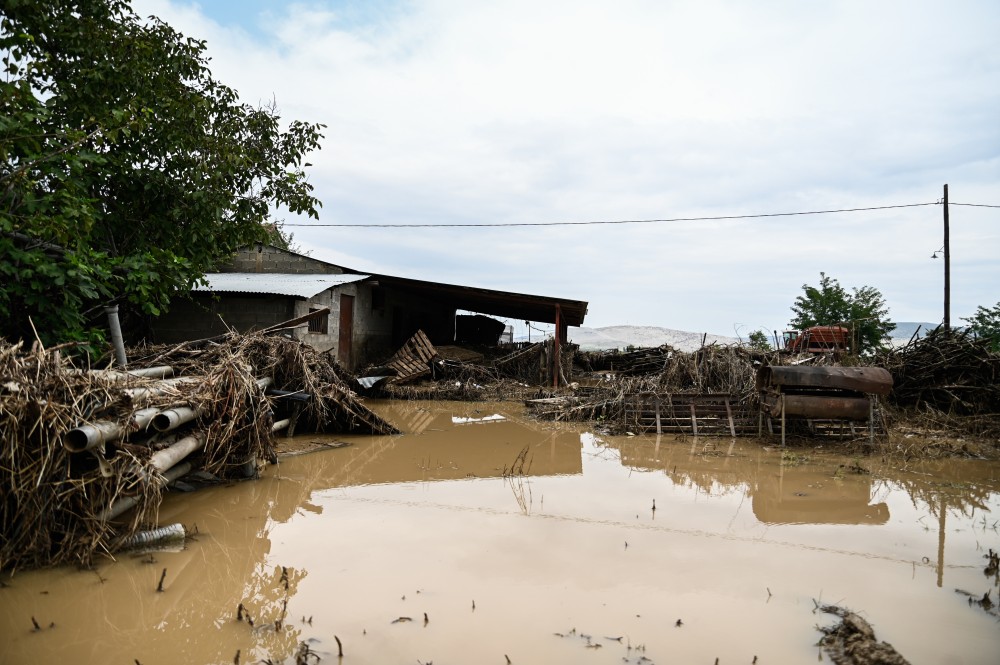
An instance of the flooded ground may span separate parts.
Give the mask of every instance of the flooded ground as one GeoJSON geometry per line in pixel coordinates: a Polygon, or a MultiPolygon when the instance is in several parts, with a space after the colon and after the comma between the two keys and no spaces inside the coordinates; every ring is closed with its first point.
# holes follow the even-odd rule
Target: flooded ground
{"type": "Polygon", "coordinates": [[[199,534],[182,549],[120,557],[89,572],[70,569],[16,574],[0,591],[0,663],[291,663],[303,643],[325,663],[716,663],[799,663],[820,660],[817,626],[835,622],[815,606],[832,602],[859,612],[913,664],[1000,663],[1000,618],[961,592],[998,599],[997,577],[984,575],[988,550],[1000,551],[1000,464],[987,462],[941,461],[902,468],[888,461],[839,457],[834,446],[783,451],[772,441],[599,436],[580,426],[530,422],[516,404],[395,403],[372,406],[408,434],[392,437],[299,437],[293,448],[322,450],[285,458],[256,481],[168,497],[161,510],[161,524],[181,522],[199,534]],[[241,602],[250,621],[236,620],[241,602]]]}

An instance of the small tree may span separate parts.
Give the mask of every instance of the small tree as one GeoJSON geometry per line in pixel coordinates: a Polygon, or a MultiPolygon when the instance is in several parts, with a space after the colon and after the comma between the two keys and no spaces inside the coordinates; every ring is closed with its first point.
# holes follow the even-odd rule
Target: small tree
{"type": "Polygon", "coordinates": [[[1000,301],[994,307],[990,308],[979,306],[972,317],[961,319],[969,324],[968,328],[979,337],[989,340],[991,348],[995,351],[1000,351],[1000,301]]]}
{"type": "Polygon", "coordinates": [[[818,289],[805,283],[802,287],[805,294],[797,297],[791,309],[796,316],[788,323],[792,328],[803,329],[819,325],[843,325],[851,329],[856,346],[854,351],[860,355],[885,346],[891,332],[896,326],[888,317],[889,312],[881,293],[873,287],[853,288],[851,293],[844,289],[837,280],[822,273],[818,289]]]}
{"type": "Polygon", "coordinates": [[[758,351],[763,351],[767,352],[772,350],[772,345],[766,333],[760,330],[755,330],[750,333],[748,337],[748,346],[752,349],[758,351]]]}

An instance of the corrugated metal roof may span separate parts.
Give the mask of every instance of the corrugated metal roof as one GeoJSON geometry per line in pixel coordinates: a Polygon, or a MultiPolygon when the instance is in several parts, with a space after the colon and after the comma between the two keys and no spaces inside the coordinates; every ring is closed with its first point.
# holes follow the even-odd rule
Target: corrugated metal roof
{"type": "Polygon", "coordinates": [[[298,274],[254,273],[210,273],[205,275],[208,285],[196,285],[193,291],[209,292],[269,294],[309,298],[333,287],[368,279],[370,275],[356,274],[298,274]]]}

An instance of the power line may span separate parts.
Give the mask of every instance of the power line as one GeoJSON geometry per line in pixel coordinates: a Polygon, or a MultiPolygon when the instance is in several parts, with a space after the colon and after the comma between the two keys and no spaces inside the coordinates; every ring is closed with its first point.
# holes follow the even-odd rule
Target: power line
{"type": "Polygon", "coordinates": [[[1000,208],[1000,205],[983,204],[967,203],[963,203],[949,202],[949,205],[962,206],[978,207],[993,208],[1000,208]]]}
{"type": "MultiPolygon", "coordinates": [[[[570,226],[628,224],[644,224],[674,222],[739,220],[780,217],[859,212],[941,205],[941,201],[934,202],[853,208],[774,213],[693,217],[683,217],[651,219],[546,222],[457,223],[453,224],[433,223],[419,223],[413,224],[391,223],[360,224],[356,223],[308,224],[282,224],[286,227],[329,227],[352,228],[446,228],[521,227],[570,226]]],[[[975,204],[951,204],[955,205],[977,205],[975,204]]]]}

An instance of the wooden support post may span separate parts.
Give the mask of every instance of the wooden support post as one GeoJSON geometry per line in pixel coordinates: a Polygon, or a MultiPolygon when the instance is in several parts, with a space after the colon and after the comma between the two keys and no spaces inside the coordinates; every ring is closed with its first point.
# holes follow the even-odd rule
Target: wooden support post
{"type": "Polygon", "coordinates": [[[733,417],[729,399],[727,396],[725,399],[725,404],[727,415],[731,436],[735,437],[736,435],[733,417]]]}
{"type": "Polygon", "coordinates": [[[559,388],[559,378],[561,366],[561,338],[563,329],[561,319],[561,306],[556,303],[555,310],[555,321],[554,352],[553,379],[552,387],[559,388]]]}
{"type": "Polygon", "coordinates": [[[698,427],[697,422],[696,407],[693,401],[690,404],[691,421],[694,435],[696,438],[698,435],[698,427]]]}
{"type": "Polygon", "coordinates": [[[658,396],[654,398],[655,402],[655,417],[656,431],[657,435],[662,435],[661,415],[660,404],[660,399],[658,396]]]}
{"type": "Polygon", "coordinates": [[[780,398],[781,404],[781,446],[785,448],[786,438],[786,424],[785,401],[785,397],[783,393],[780,398]]]}
{"type": "Polygon", "coordinates": [[[874,448],[874,400],[875,400],[874,396],[869,396],[869,442],[871,447],[874,448]]]}

